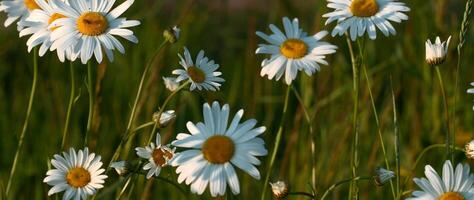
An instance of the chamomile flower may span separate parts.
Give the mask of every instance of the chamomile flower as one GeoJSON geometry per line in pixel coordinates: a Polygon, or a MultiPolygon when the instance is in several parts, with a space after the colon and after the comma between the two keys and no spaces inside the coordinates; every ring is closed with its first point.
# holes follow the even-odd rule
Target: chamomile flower
{"type": "Polygon", "coordinates": [[[180,86],[179,82],[176,81],[176,78],[170,77],[162,77],[166,88],[170,91],[172,92],[176,91],[179,87],[180,86]]]}
{"type": "Polygon", "coordinates": [[[87,199],[87,195],[94,195],[98,189],[102,188],[107,175],[102,174],[105,170],[102,167],[101,156],[91,153],[90,155],[87,147],[83,150],[76,151],[72,148],[67,152],[63,152],[62,156],[57,154],[55,154],[51,162],[55,169],[52,169],[47,172],[47,176],[44,180],[46,184],[53,186],[48,192],[48,196],[64,191],[63,199],[67,200],[72,198],[77,199],[87,199]]]}
{"type": "Polygon", "coordinates": [[[430,66],[434,66],[442,64],[446,59],[446,57],[448,52],[449,44],[451,39],[451,35],[446,42],[445,40],[442,43],[439,37],[436,38],[435,43],[430,43],[432,42],[428,39],[425,44],[426,50],[426,61],[430,66]]]}
{"type": "Polygon", "coordinates": [[[167,146],[161,145],[161,137],[159,133],[157,133],[156,138],[156,146],[153,142],[149,144],[149,146],[144,147],[139,147],[135,148],[137,155],[142,158],[148,159],[149,162],[143,166],[143,170],[148,170],[147,176],[146,174],[147,180],[153,176],[159,176],[162,168],[168,165],[169,160],[173,158],[175,150],[167,146]]]}
{"type": "MultiPolygon", "coordinates": [[[[36,0],[37,5],[40,9],[36,9],[31,12],[28,18],[24,21],[19,22],[19,24],[26,28],[20,31],[20,37],[31,35],[27,42],[28,52],[29,52],[36,46],[40,45],[39,51],[39,55],[43,56],[52,45],[51,37],[50,36],[52,31],[58,27],[50,27],[51,23],[60,18],[66,17],[56,12],[57,8],[56,3],[59,0],[36,0]]],[[[57,53],[58,57],[61,62],[64,62],[66,56],[71,60],[72,48],[68,48],[63,50],[58,50],[57,53]]]]}
{"type": "Polygon", "coordinates": [[[188,121],[187,128],[190,134],[183,133],[179,133],[171,145],[189,149],[179,153],[171,161],[171,166],[178,166],[175,172],[179,174],[178,181],[180,184],[184,181],[187,185],[191,184],[191,190],[193,193],[202,194],[209,185],[210,192],[213,197],[224,195],[228,184],[233,194],[240,193],[239,181],[233,166],[238,167],[256,179],[260,179],[260,174],[258,170],[254,165],[260,165],[260,161],[256,156],[263,156],[267,155],[267,151],[264,146],[264,141],[257,137],[266,130],[263,126],[255,128],[257,121],[253,119],[240,123],[243,114],[243,110],[238,111],[229,124],[229,106],[226,104],[221,108],[218,102],[213,102],[212,107],[206,103],[203,107],[204,123],[200,122],[196,124],[188,121]]]}
{"type": "Polygon", "coordinates": [[[350,37],[354,42],[359,37],[363,36],[366,31],[370,39],[376,39],[376,29],[378,29],[386,36],[395,35],[396,31],[391,22],[401,23],[404,20],[408,20],[408,16],[404,12],[410,11],[410,8],[403,3],[396,0],[327,0],[328,2],[327,7],[335,10],[322,16],[327,18],[326,25],[337,20],[337,24],[332,32],[332,36],[342,35],[349,29],[350,37]]]}
{"type": "Polygon", "coordinates": [[[443,166],[443,173],[441,178],[436,171],[429,165],[425,165],[425,174],[427,178],[414,178],[414,182],[423,190],[419,191],[414,191],[411,197],[406,200],[474,200],[474,189],[473,185],[474,181],[474,175],[470,174],[470,168],[468,164],[462,165],[463,164],[458,164],[454,172],[451,162],[448,159],[443,166]]]}
{"type": "Polygon", "coordinates": [[[474,159],[474,140],[472,140],[466,144],[465,147],[465,153],[466,157],[470,159],[474,159]]]}
{"type": "Polygon", "coordinates": [[[206,90],[214,91],[218,90],[221,85],[220,83],[224,82],[224,78],[218,77],[223,74],[217,70],[220,66],[213,61],[204,56],[204,52],[202,49],[198,54],[194,63],[188,49],[185,46],[184,51],[184,57],[179,54],[177,55],[181,58],[179,64],[185,69],[178,69],[173,71],[172,73],[178,76],[175,81],[179,82],[190,79],[191,83],[190,89],[191,91],[197,88],[199,90],[205,89],[206,90]]]}
{"type": "Polygon", "coordinates": [[[321,31],[314,35],[309,36],[299,28],[299,22],[296,18],[291,21],[285,16],[283,20],[285,34],[272,23],[269,27],[273,33],[270,35],[257,31],[256,34],[270,44],[259,44],[259,47],[256,51],[257,54],[271,54],[270,58],[263,60],[262,67],[260,75],[263,77],[267,74],[269,80],[274,78],[278,81],[285,73],[285,81],[289,86],[296,77],[299,71],[305,71],[306,74],[310,76],[321,68],[319,64],[328,65],[328,63],[324,60],[327,54],[331,54],[336,52],[337,47],[321,40],[324,37],[328,34],[326,31],[321,31]]]}
{"type": "MultiPolygon", "coordinates": [[[[3,11],[7,13],[7,18],[5,22],[4,21],[4,26],[7,27],[17,20],[21,22],[25,21],[28,16],[29,16],[30,12],[36,9],[40,9],[39,5],[34,1],[36,0],[7,0],[3,1],[0,1],[0,12],[2,12],[3,11]]],[[[20,31],[24,28],[21,24],[17,24],[17,30],[20,31]]]]}
{"type": "Polygon", "coordinates": [[[75,0],[70,2],[70,6],[64,3],[58,1],[58,13],[67,17],[55,20],[49,27],[57,27],[51,34],[52,45],[50,50],[64,50],[70,47],[74,47],[73,52],[72,61],[79,57],[84,65],[94,56],[98,63],[102,62],[103,56],[103,50],[111,62],[113,60],[113,50],[117,49],[119,52],[124,53],[125,49],[116,36],[118,36],[134,43],[138,43],[138,39],[134,35],[133,31],[126,29],[141,24],[136,20],[128,20],[120,16],[133,4],[134,0],[127,0],[112,10],[115,0],[103,0],[99,1],[95,0],[75,0]]]}

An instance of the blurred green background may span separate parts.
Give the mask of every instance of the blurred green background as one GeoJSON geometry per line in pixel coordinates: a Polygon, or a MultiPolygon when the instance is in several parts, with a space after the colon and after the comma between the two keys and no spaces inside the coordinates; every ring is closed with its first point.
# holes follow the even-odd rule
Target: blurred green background
{"type": "MultiPolygon", "coordinates": [[[[254,118],[267,127],[264,137],[267,149],[271,151],[281,116],[285,86],[282,82],[270,81],[259,76],[260,62],[265,58],[254,54],[258,44],[265,42],[255,36],[255,31],[269,32],[268,24],[272,23],[282,28],[281,17],[286,16],[299,18],[301,28],[310,33],[332,29],[334,24],[325,27],[322,15],[328,12],[325,0],[157,0],[142,0],[137,2],[124,14],[130,19],[138,19],[143,24],[132,29],[140,41],[137,45],[122,40],[127,49],[125,55],[116,54],[116,60],[112,63],[95,64],[96,113],[89,148],[101,155],[106,166],[125,130],[143,69],[147,60],[162,41],[162,30],[177,23],[182,30],[179,42],[165,49],[154,64],[140,100],[135,126],[151,121],[152,115],[169,93],[164,87],[161,76],[170,76],[173,69],[179,68],[177,53],[181,53],[185,45],[194,56],[201,49],[218,63],[226,81],[219,92],[182,91],[166,109],[174,109],[178,112],[176,121],[160,132],[168,143],[180,132],[186,132],[185,123],[202,121],[201,111],[203,103],[216,100],[230,104],[232,114],[242,107],[245,111],[244,119],[254,118]]],[[[443,40],[453,35],[447,61],[441,67],[452,111],[455,92],[454,87],[458,37],[466,0],[410,0],[405,2],[411,9],[408,21],[394,25],[398,33],[388,39],[379,33],[376,41],[366,40],[367,52],[366,63],[391,167],[395,166],[393,113],[389,76],[393,78],[401,143],[401,170],[403,176],[407,176],[417,156],[427,146],[444,142],[444,112],[441,92],[434,69],[425,64],[425,41],[440,36],[443,40]]],[[[294,83],[311,115],[316,134],[317,194],[321,195],[332,183],[351,177],[350,156],[352,140],[352,71],[345,37],[328,37],[324,39],[338,46],[338,52],[326,58],[330,64],[311,77],[301,72],[294,83]]],[[[40,59],[38,89],[12,189],[10,199],[46,199],[50,187],[42,182],[52,155],[59,152],[70,89],[68,64],[59,62],[55,54],[49,53],[40,59]]],[[[26,38],[19,38],[15,26],[5,28],[0,28],[0,184],[6,186],[28,100],[32,74],[32,56],[26,50],[26,38]]],[[[266,171],[269,156],[260,158],[264,161],[259,168],[263,178],[266,173],[271,173],[271,181],[284,180],[289,183],[292,191],[310,191],[311,161],[309,130],[300,105],[294,95],[290,95],[289,111],[286,118],[282,141],[273,172],[266,171]]],[[[455,111],[456,145],[460,147],[473,138],[474,126],[473,96],[466,94],[470,81],[474,81],[472,42],[473,31],[469,28],[462,59],[458,107],[455,111]]],[[[384,164],[366,81],[362,77],[360,104],[360,174],[370,176],[376,167],[384,164]]],[[[82,148],[88,112],[88,99],[85,85],[86,67],[75,62],[77,90],[80,94],[73,111],[67,147],[82,148]]],[[[209,199],[208,191],[203,197],[192,195],[185,197],[173,186],[161,180],[146,181],[142,175],[137,181],[129,199],[209,199]]],[[[253,199],[261,192],[263,180],[255,180],[238,169],[242,192],[236,199],[253,199]]],[[[378,199],[391,196],[390,186],[377,187],[370,181],[360,181],[361,199],[378,199]]],[[[415,172],[416,177],[422,176],[423,164],[432,164],[439,172],[444,159],[443,148],[429,152],[415,172]]],[[[145,146],[151,127],[139,133],[121,155],[121,159],[136,160],[134,146],[145,146]]],[[[343,199],[347,196],[348,184],[335,189],[328,199],[343,199]]],[[[168,168],[159,175],[172,181],[177,179],[172,168],[168,168]]],[[[115,172],[111,171],[104,190],[119,180],[115,172]]],[[[468,162],[463,154],[457,154],[456,162],[468,162]]],[[[114,198],[116,190],[101,196],[107,199],[114,198]]],[[[0,22],[6,19],[5,13],[0,13],[0,22]]],[[[406,189],[418,189],[410,182],[406,189]]],[[[189,187],[181,183],[181,188],[188,192],[189,187]]],[[[301,196],[290,196],[289,199],[301,199],[301,196]]]]}

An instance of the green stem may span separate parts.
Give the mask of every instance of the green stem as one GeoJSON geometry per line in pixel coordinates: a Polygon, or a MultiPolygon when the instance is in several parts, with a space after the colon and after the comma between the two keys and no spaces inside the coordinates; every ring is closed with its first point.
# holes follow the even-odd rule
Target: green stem
{"type": "Polygon", "coordinates": [[[401,176],[400,169],[400,137],[399,133],[398,124],[397,114],[395,96],[393,86],[392,76],[390,74],[390,84],[392,99],[393,111],[394,123],[395,147],[396,172],[397,174],[396,177],[396,186],[397,200],[399,196],[401,191],[400,184],[400,174],[401,176]]]}
{"type": "MultiPolygon", "coordinates": [[[[304,115],[309,127],[309,129],[311,140],[310,139],[311,145],[310,144],[311,154],[311,164],[312,168],[311,175],[312,185],[313,191],[316,191],[316,161],[315,142],[315,138],[313,126],[311,120],[311,118],[301,96],[294,86],[290,86],[300,104],[302,108],[304,115]]],[[[312,194],[313,196],[316,194],[312,194]]]]}
{"type": "Polygon", "coordinates": [[[290,89],[291,89],[291,86],[288,86],[286,91],[284,103],[283,112],[281,116],[280,124],[278,130],[275,141],[273,149],[268,167],[266,174],[262,192],[261,196],[261,200],[265,200],[265,196],[267,191],[267,188],[269,184],[269,180],[278,149],[283,131],[284,120],[286,115],[288,106],[290,89]]]}
{"type": "Polygon", "coordinates": [[[35,46],[33,54],[33,77],[31,89],[29,99],[25,120],[23,124],[23,127],[18,141],[18,145],[14,158],[9,178],[7,184],[5,195],[6,196],[8,197],[9,192],[11,188],[13,178],[18,162],[21,149],[28,125],[31,113],[32,106],[34,101],[35,94],[37,81],[38,67],[38,50],[35,46]]]}
{"type": "Polygon", "coordinates": [[[92,61],[89,61],[87,65],[87,87],[89,95],[89,109],[87,125],[86,132],[84,139],[84,146],[87,146],[88,142],[88,139],[91,129],[93,117],[94,97],[94,95],[93,90],[94,92],[92,81],[92,61]]]}
{"type": "Polygon", "coordinates": [[[288,195],[293,196],[304,196],[309,198],[314,199],[314,195],[306,192],[289,192],[288,195]]]}
{"type": "Polygon", "coordinates": [[[75,94],[75,84],[74,69],[74,65],[72,61],[70,63],[70,79],[71,89],[70,94],[69,101],[64,128],[63,133],[61,145],[61,150],[63,150],[64,149],[67,136],[68,128],[69,128],[70,118],[71,113],[74,102],[75,94]]]}
{"type": "Polygon", "coordinates": [[[334,184],[331,186],[326,190],[321,198],[321,200],[323,200],[328,196],[330,192],[339,186],[346,183],[355,181],[360,180],[371,180],[374,178],[372,177],[366,177],[356,176],[358,177],[354,177],[347,179],[343,180],[334,184]]]}
{"type": "Polygon", "coordinates": [[[454,145],[454,141],[450,141],[450,120],[448,106],[448,101],[443,80],[438,66],[435,66],[436,71],[441,90],[443,97],[445,113],[446,121],[446,144],[448,144],[448,146],[446,146],[446,158],[451,160],[452,163],[454,160],[453,156],[454,157],[453,153],[449,147],[449,145],[454,145]]]}
{"type": "Polygon", "coordinates": [[[156,123],[153,121],[149,122],[148,122],[139,126],[131,131],[131,135],[133,133],[135,133],[140,130],[146,128],[150,126],[152,126],[156,123]]]}
{"type": "MultiPolygon", "coordinates": [[[[365,65],[361,65],[363,66],[364,75],[367,83],[367,87],[368,89],[371,102],[372,110],[373,110],[376,123],[378,132],[378,136],[380,141],[386,169],[390,171],[390,167],[386,150],[383,137],[382,134],[380,123],[378,116],[378,112],[375,105],[375,102],[371,88],[371,84],[370,80],[368,76],[367,70],[365,65]]],[[[395,199],[396,197],[395,191],[392,179],[390,179],[390,185],[393,198],[395,199]]]]}

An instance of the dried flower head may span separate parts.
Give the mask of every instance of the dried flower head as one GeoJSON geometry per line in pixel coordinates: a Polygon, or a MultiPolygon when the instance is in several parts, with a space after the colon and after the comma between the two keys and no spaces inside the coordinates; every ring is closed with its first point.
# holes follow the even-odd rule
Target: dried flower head
{"type": "Polygon", "coordinates": [[[272,191],[272,193],[275,199],[282,199],[288,196],[289,191],[288,188],[288,184],[287,184],[283,181],[278,181],[274,183],[270,183],[272,191]]]}
{"type": "Polygon", "coordinates": [[[172,44],[177,42],[179,38],[180,29],[176,26],[166,29],[163,33],[163,36],[168,42],[172,44]]]}

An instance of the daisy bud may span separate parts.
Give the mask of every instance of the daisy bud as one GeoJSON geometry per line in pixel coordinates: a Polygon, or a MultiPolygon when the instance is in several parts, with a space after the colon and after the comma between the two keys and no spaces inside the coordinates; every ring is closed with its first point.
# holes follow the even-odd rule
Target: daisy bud
{"type": "Polygon", "coordinates": [[[447,54],[451,36],[450,36],[447,41],[445,41],[441,43],[441,41],[439,37],[437,37],[435,43],[432,44],[430,40],[428,39],[425,44],[426,48],[426,62],[431,66],[436,66],[441,64],[445,61],[447,54]]]}
{"type": "Polygon", "coordinates": [[[176,91],[179,87],[179,82],[176,81],[176,78],[170,77],[163,77],[163,80],[166,88],[172,92],[176,91]]]}
{"type": "Polygon", "coordinates": [[[113,168],[114,168],[118,175],[123,176],[127,175],[130,171],[129,172],[130,164],[126,161],[117,161],[119,162],[114,162],[109,166],[113,168]]]}
{"type": "Polygon", "coordinates": [[[168,42],[172,44],[177,42],[179,38],[180,29],[176,26],[172,27],[171,29],[171,27],[167,29],[163,32],[163,36],[168,42]]]}
{"type": "Polygon", "coordinates": [[[176,118],[176,115],[174,110],[169,110],[162,113],[160,119],[158,120],[159,111],[154,113],[153,116],[153,121],[158,124],[159,122],[160,127],[164,127],[168,125],[170,122],[176,118]]]}
{"type": "Polygon", "coordinates": [[[288,185],[283,181],[278,181],[274,183],[270,183],[272,191],[272,193],[275,199],[282,199],[288,196],[289,191],[288,189],[288,185]]]}
{"type": "Polygon", "coordinates": [[[395,177],[395,173],[392,171],[379,167],[377,167],[375,171],[374,181],[377,186],[381,186],[388,182],[389,181],[393,178],[395,177]]]}
{"type": "Polygon", "coordinates": [[[466,157],[470,159],[474,159],[474,140],[471,141],[465,145],[465,151],[466,157]]]}

